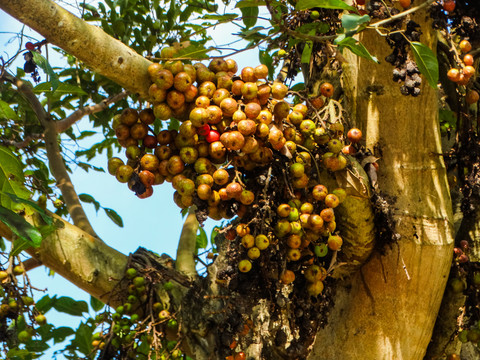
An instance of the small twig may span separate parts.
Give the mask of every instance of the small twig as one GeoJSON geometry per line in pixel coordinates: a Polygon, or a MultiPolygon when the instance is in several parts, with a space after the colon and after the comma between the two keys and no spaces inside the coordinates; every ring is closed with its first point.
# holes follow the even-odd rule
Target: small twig
{"type": "Polygon", "coordinates": [[[367,28],[371,28],[376,29],[382,25],[386,24],[406,16],[423,8],[427,6],[436,1],[437,0],[427,0],[427,1],[417,6],[390,17],[390,18],[385,19],[377,22],[368,26],[367,28]]]}
{"type": "Polygon", "coordinates": [[[2,144],[6,145],[7,146],[13,146],[17,148],[17,149],[21,149],[26,147],[34,140],[41,139],[45,138],[43,134],[31,134],[27,136],[21,141],[17,142],[18,141],[8,140],[2,140],[2,144]]]}
{"type": "Polygon", "coordinates": [[[77,110],[67,117],[55,123],[57,133],[63,132],[70,128],[74,123],[78,121],[84,116],[93,114],[107,109],[109,105],[121,100],[128,96],[129,94],[126,90],[120,93],[112,96],[108,98],[97,104],[84,107],[77,110]]]}
{"type": "Polygon", "coordinates": [[[55,125],[50,116],[45,110],[38,98],[33,92],[30,84],[26,83],[7,73],[2,77],[11,82],[17,87],[19,93],[22,94],[31,106],[44,130],[45,142],[45,147],[47,154],[50,170],[65,200],[69,212],[75,225],[95,237],[97,236],[87,217],[68,173],[59,147],[55,125]]]}
{"type": "Polygon", "coordinates": [[[310,35],[298,32],[290,29],[286,27],[285,26],[282,30],[286,33],[294,37],[301,39],[313,41],[318,42],[322,42],[328,40],[334,39],[338,36],[336,35],[328,35],[322,36],[310,35]]]}

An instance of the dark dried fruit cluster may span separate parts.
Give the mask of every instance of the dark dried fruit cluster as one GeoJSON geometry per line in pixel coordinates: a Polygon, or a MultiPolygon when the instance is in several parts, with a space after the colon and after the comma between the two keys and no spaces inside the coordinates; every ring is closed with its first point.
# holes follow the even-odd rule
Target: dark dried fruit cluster
{"type": "Polygon", "coordinates": [[[386,57],[385,60],[395,66],[393,70],[393,81],[400,83],[404,83],[400,88],[402,95],[407,95],[418,96],[420,93],[420,87],[422,80],[420,76],[420,72],[415,61],[411,59],[411,56],[408,50],[410,41],[419,41],[420,39],[421,31],[418,24],[413,21],[408,21],[404,33],[397,32],[393,32],[386,37],[388,45],[393,48],[393,52],[386,57]]]}

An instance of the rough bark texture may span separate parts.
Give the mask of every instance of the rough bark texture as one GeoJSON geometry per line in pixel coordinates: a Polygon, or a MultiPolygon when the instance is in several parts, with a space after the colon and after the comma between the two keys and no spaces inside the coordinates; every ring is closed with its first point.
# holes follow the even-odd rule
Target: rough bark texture
{"type": "Polygon", "coordinates": [[[137,93],[144,98],[148,97],[147,86],[150,82],[146,68],[152,63],[119,41],[112,38],[99,28],[88,24],[53,2],[49,0],[0,0],[0,8],[42,35],[50,43],[58,46],[77,58],[90,67],[133,93],[137,93]]]}
{"type": "MultiPolygon", "coordinates": [[[[366,135],[367,146],[381,159],[378,179],[379,189],[392,200],[396,225],[395,231],[401,236],[400,240],[383,255],[375,253],[359,273],[344,284],[337,294],[328,326],[319,332],[310,359],[357,359],[365,356],[371,359],[422,359],[430,339],[450,268],[453,244],[452,230],[453,226],[451,203],[444,164],[442,159],[437,114],[437,93],[424,82],[421,95],[417,98],[407,97],[400,95],[399,86],[392,81],[392,67],[384,61],[379,66],[360,58],[350,57],[345,69],[345,86],[347,93],[353,100],[352,109],[356,124],[366,135]]],[[[374,31],[362,35],[360,40],[382,60],[392,51],[374,31]]],[[[422,25],[422,42],[434,49],[434,37],[424,11],[416,16],[415,21],[422,25]]]]}
{"type": "MultiPolygon", "coordinates": [[[[115,292],[115,288],[123,276],[127,265],[127,256],[110,247],[99,239],[90,235],[84,231],[53,214],[48,214],[54,217],[57,230],[44,238],[39,248],[31,248],[26,251],[44,265],[93,296],[112,306],[119,305],[118,299],[112,296],[115,292]]],[[[40,226],[44,224],[39,216],[34,215],[26,217],[26,220],[35,225],[40,226]]],[[[0,226],[0,235],[12,241],[13,236],[10,230],[4,226],[0,226]]]]}

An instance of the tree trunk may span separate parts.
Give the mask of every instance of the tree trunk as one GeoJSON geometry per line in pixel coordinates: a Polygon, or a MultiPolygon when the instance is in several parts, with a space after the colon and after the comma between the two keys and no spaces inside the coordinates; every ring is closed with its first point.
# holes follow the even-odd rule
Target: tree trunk
{"type": "MultiPolygon", "coordinates": [[[[344,87],[347,97],[353,100],[351,110],[357,126],[366,134],[366,145],[379,159],[378,185],[381,192],[390,201],[394,212],[395,230],[400,236],[400,240],[386,250],[384,254],[376,252],[355,276],[346,281],[335,297],[335,305],[330,315],[328,325],[318,333],[310,359],[403,359],[407,360],[422,359],[429,343],[449,272],[453,246],[453,217],[445,167],[442,159],[438,118],[437,92],[429,86],[424,78],[420,96],[416,98],[401,95],[398,84],[392,82],[392,66],[384,61],[379,65],[359,57],[348,56],[349,63],[345,66],[344,87]]],[[[374,30],[361,34],[360,41],[381,60],[392,51],[374,30]]],[[[422,11],[415,16],[415,21],[420,24],[423,31],[422,42],[435,50],[435,37],[426,12],[422,11]]]]}

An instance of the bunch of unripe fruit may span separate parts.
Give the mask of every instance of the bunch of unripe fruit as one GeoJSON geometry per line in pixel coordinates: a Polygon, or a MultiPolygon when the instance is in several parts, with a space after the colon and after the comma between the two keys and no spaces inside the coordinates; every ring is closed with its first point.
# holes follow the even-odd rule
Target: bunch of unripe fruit
{"type": "Polygon", "coordinates": [[[25,293],[25,289],[18,288],[13,277],[24,275],[24,270],[21,265],[17,265],[12,268],[11,272],[4,270],[0,270],[0,298],[2,298],[0,306],[0,323],[6,322],[6,326],[12,326],[7,322],[10,320],[16,322],[17,336],[19,343],[26,343],[32,339],[36,332],[35,327],[45,325],[47,321],[45,315],[41,314],[35,307],[34,299],[25,293]],[[28,320],[31,320],[30,325],[28,320]]]}
{"type": "MultiPolygon", "coordinates": [[[[333,209],[346,197],[345,190],[336,189],[330,195],[325,186],[319,183],[319,170],[332,172],[344,169],[348,162],[346,154],[353,154],[354,148],[344,146],[343,137],[344,129],[342,123],[316,120],[317,111],[328,102],[334,91],[333,86],[326,81],[320,88],[320,94],[310,99],[308,106],[300,102],[294,105],[287,102],[288,88],[282,82],[268,82],[268,68],[264,65],[244,68],[238,76],[236,61],[217,58],[211,61],[208,66],[198,63],[191,65],[174,60],[151,64],[148,69],[152,83],[149,89],[150,100],[153,106],[140,111],[128,108],[114,118],[113,127],[119,142],[126,150],[127,164],[117,157],[109,159],[108,171],[142,198],[152,196],[154,185],[170,182],[175,190],[174,201],[182,209],[195,205],[216,220],[236,216],[249,220],[259,216],[260,200],[269,202],[270,207],[278,211],[262,230],[254,228],[242,242],[248,258],[239,262],[239,270],[246,273],[251,267],[251,261],[261,256],[261,252],[273,241],[286,240],[288,261],[298,261],[309,248],[322,256],[327,254],[328,248],[335,251],[340,249],[342,241],[334,232],[336,227],[333,209]],[[269,167],[276,169],[266,177],[280,177],[279,166],[285,176],[285,187],[291,187],[295,194],[286,192],[282,199],[265,199],[269,180],[265,188],[257,184],[258,174],[269,167]],[[161,122],[173,118],[180,122],[178,130],[162,130],[161,122]]],[[[347,136],[353,144],[361,140],[361,131],[352,129],[347,136]]],[[[173,57],[175,53],[162,50],[162,54],[173,57]]]]}
{"type": "MultiPolygon", "coordinates": [[[[153,347],[158,351],[159,359],[181,359],[182,352],[176,347],[177,341],[167,341],[165,334],[167,328],[174,332],[178,330],[177,321],[161,303],[157,302],[150,305],[147,295],[147,280],[133,268],[128,268],[125,273],[128,295],[124,303],[116,307],[113,313],[106,312],[95,317],[95,326],[104,328],[104,324],[109,325],[104,331],[96,332],[92,335],[92,347],[97,351],[107,351],[110,355],[115,352],[119,352],[129,359],[149,359],[153,347]],[[153,346],[138,346],[144,342],[153,346]],[[157,339],[152,335],[155,332],[157,339]]],[[[167,292],[173,288],[173,284],[168,282],[164,284],[164,288],[167,292]]]]}

